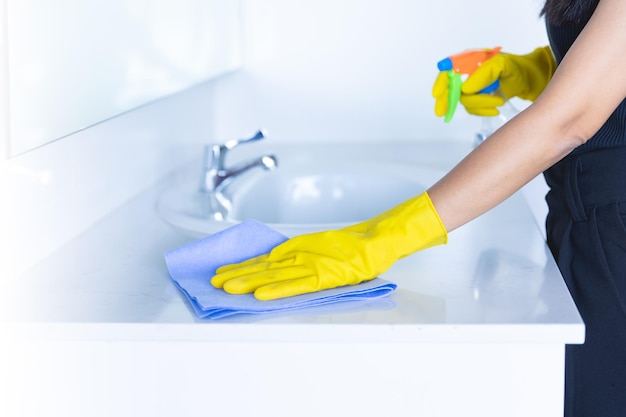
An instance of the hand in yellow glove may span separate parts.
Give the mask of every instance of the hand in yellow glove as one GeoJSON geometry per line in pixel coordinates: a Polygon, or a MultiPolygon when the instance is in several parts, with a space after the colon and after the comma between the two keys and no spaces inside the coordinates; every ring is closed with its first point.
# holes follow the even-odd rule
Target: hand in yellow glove
{"type": "Polygon", "coordinates": [[[368,220],[345,228],[297,236],[276,247],[268,254],[253,258],[238,264],[222,266],[211,280],[212,285],[233,294],[253,293],[258,300],[269,300],[302,294],[347,285],[357,284],[374,278],[388,269],[397,260],[419,250],[447,242],[447,233],[426,192],[368,220]]]}
{"type": "MultiPolygon", "coordinates": [[[[460,100],[468,113],[480,116],[494,116],[499,114],[497,107],[502,106],[507,98],[517,97],[527,100],[534,101],[546,87],[556,68],[556,63],[550,48],[547,46],[536,49],[528,55],[517,55],[506,53],[499,53],[486,61],[468,77],[461,87],[462,94],[460,100]],[[501,95],[476,94],[489,85],[500,79],[500,89],[501,95]]],[[[440,72],[434,84],[432,93],[436,100],[435,105],[435,115],[444,117],[448,108],[448,80],[446,72],[440,72]]]]}

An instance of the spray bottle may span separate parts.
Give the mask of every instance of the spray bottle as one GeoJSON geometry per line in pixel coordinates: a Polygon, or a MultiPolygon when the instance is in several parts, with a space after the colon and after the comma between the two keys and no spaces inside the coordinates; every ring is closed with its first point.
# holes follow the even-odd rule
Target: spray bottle
{"type": "MultiPolygon", "coordinates": [[[[439,70],[447,72],[448,80],[448,110],[443,120],[447,123],[452,120],[461,96],[461,87],[464,80],[463,76],[469,76],[486,61],[496,55],[501,51],[502,47],[495,47],[491,49],[474,49],[465,51],[448,57],[438,62],[437,65],[439,70]]],[[[518,113],[518,112],[501,92],[499,89],[499,80],[496,80],[490,85],[479,91],[479,94],[495,94],[499,95],[505,99],[505,104],[500,108],[499,115],[482,117],[482,125],[475,138],[477,145],[483,141],[508,120],[518,113]]]]}

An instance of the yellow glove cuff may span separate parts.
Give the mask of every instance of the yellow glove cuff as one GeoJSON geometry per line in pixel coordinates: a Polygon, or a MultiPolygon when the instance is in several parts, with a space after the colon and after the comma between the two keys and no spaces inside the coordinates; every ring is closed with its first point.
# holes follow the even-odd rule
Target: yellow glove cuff
{"type": "Polygon", "coordinates": [[[406,211],[407,219],[406,227],[407,233],[404,239],[398,239],[398,245],[403,244],[399,256],[401,258],[423,249],[447,243],[448,239],[448,234],[427,192],[425,192],[413,199],[406,202],[402,205],[395,208],[399,211],[406,211]]]}
{"type": "Polygon", "coordinates": [[[399,259],[421,250],[434,246],[447,243],[447,232],[427,192],[425,192],[367,221],[347,228],[352,231],[363,233],[364,237],[376,242],[377,251],[388,253],[391,258],[399,259]]]}

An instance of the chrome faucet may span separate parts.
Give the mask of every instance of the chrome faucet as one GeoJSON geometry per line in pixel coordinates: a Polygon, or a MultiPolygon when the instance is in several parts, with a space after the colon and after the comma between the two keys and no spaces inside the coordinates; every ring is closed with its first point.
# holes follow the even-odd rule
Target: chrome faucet
{"type": "Polygon", "coordinates": [[[256,141],[266,138],[266,131],[260,130],[252,136],[248,138],[231,140],[219,145],[207,145],[204,151],[203,164],[200,182],[200,191],[210,193],[218,193],[235,178],[244,173],[256,167],[260,167],[266,170],[270,170],[277,167],[278,161],[274,155],[266,155],[247,161],[237,164],[229,168],[225,167],[225,161],[228,151],[233,149],[242,144],[256,141]]]}

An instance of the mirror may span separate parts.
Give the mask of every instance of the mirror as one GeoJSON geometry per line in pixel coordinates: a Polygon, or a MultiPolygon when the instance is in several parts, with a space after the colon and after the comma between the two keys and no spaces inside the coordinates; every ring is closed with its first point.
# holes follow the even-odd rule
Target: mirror
{"type": "Polygon", "coordinates": [[[8,122],[8,129],[4,129],[9,145],[9,156],[17,155],[160,98],[180,91],[236,68],[239,64],[239,0],[95,0],[86,2],[81,0],[0,0],[0,23],[4,23],[5,56],[1,56],[0,83],[4,84],[8,97],[0,108],[8,122]]]}

